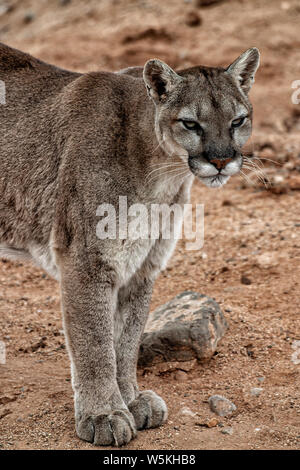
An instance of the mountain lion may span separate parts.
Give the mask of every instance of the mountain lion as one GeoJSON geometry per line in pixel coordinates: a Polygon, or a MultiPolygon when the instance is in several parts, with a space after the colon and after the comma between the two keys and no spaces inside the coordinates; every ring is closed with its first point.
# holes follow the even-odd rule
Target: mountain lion
{"type": "Polygon", "coordinates": [[[107,72],[75,73],[55,67],[2,44],[0,48],[0,79],[5,85],[5,103],[0,104],[0,256],[5,258],[30,260],[60,281],[64,327],[68,351],[70,356],[75,404],[76,431],[80,438],[98,445],[124,445],[136,436],[137,430],[160,426],[167,419],[167,408],[164,401],[152,391],[139,391],[136,376],[136,368],[139,343],[146,321],[154,281],[170,256],[175,245],[175,239],[100,239],[96,234],[98,204],[109,203],[116,207],[120,195],[126,196],[129,204],[184,204],[188,202],[194,175],[209,188],[220,187],[242,168],[243,160],[241,149],[251,134],[252,108],[247,96],[260,61],[257,48],[249,49],[227,68],[194,67],[176,72],[159,59],[149,60],[144,67],[133,67],[114,73],[107,72]]]}

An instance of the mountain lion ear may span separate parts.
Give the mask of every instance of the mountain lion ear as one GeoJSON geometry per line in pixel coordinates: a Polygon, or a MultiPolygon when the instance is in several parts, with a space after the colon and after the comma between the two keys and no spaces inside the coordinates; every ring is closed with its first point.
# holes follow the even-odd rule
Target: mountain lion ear
{"type": "Polygon", "coordinates": [[[260,54],[258,48],[251,48],[238,57],[226,70],[227,73],[231,74],[234,78],[239,84],[243,91],[248,94],[254,81],[255,74],[259,66],[260,58],[260,54]]]}
{"type": "Polygon", "coordinates": [[[156,103],[162,102],[167,96],[183,79],[165,63],[157,59],[152,59],[147,62],[144,67],[143,76],[146,87],[149,95],[153,100],[156,103]]]}

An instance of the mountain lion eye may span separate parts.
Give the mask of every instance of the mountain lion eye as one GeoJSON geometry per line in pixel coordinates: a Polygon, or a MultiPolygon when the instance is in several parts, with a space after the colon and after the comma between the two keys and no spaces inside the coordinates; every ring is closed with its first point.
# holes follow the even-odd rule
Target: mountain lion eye
{"type": "Polygon", "coordinates": [[[246,117],[242,117],[237,119],[236,119],[232,121],[232,127],[235,128],[242,126],[242,125],[245,121],[246,117]]]}
{"type": "Polygon", "coordinates": [[[197,122],[191,121],[187,121],[183,120],[182,122],[186,129],[191,130],[195,130],[199,128],[200,127],[197,122]]]}

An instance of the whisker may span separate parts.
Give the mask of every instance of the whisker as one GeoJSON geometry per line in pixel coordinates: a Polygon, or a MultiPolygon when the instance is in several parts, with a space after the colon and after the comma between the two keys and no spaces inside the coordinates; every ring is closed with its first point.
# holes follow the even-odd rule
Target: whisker
{"type": "Polygon", "coordinates": [[[241,170],[240,169],[241,176],[242,174],[242,179],[243,179],[249,184],[252,186],[253,186],[253,183],[249,177],[241,170]]]}
{"type": "Polygon", "coordinates": [[[261,174],[264,174],[267,178],[267,176],[263,168],[252,165],[246,164],[245,165],[244,163],[243,168],[251,169],[249,170],[255,171],[261,174]]]}
{"type": "Polygon", "coordinates": [[[163,162],[161,163],[154,163],[149,166],[154,167],[161,167],[174,166],[178,166],[183,164],[183,162],[163,162]]]}
{"type": "Polygon", "coordinates": [[[190,174],[191,176],[191,172],[189,171],[185,171],[187,172],[180,173],[171,177],[170,179],[179,178],[181,178],[182,176],[183,180],[189,176],[190,174]]]}
{"type": "Polygon", "coordinates": [[[251,168],[256,169],[261,172],[263,172],[263,167],[256,162],[246,160],[246,164],[244,164],[244,166],[248,165],[248,169],[250,166],[251,168]]]}
{"type": "MultiPolygon", "coordinates": [[[[267,189],[271,184],[271,182],[268,177],[263,171],[259,169],[256,169],[250,168],[249,167],[247,168],[252,170],[250,174],[252,174],[256,176],[258,180],[262,182],[267,189]]],[[[251,183],[252,185],[252,182],[251,183]]]]}
{"type": "MultiPolygon", "coordinates": [[[[189,173],[191,172],[187,169],[184,169],[186,170],[182,172],[182,169],[177,168],[177,169],[170,170],[163,172],[158,176],[162,176],[166,177],[171,176],[170,180],[171,179],[175,177],[182,175],[180,174],[185,174],[185,172],[189,173]]],[[[155,180],[158,175],[153,175],[151,176],[153,177],[146,181],[148,185],[149,184],[155,180]]]]}
{"type": "Polygon", "coordinates": [[[252,157],[255,160],[264,160],[269,161],[279,166],[283,165],[281,163],[271,159],[263,157],[254,157],[256,156],[252,157]]]}
{"type": "Polygon", "coordinates": [[[161,168],[162,167],[156,168],[155,168],[148,174],[146,178],[146,182],[148,182],[149,178],[152,179],[157,176],[162,175],[168,172],[172,172],[172,170],[177,171],[185,168],[183,164],[179,166],[175,168],[174,169],[172,164],[171,167],[167,167],[161,168]]]}

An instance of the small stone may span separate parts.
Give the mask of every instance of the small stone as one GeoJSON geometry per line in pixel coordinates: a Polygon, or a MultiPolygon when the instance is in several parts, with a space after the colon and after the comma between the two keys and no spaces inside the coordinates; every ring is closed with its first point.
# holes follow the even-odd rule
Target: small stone
{"type": "Polygon", "coordinates": [[[281,9],[285,11],[289,10],[291,6],[289,2],[284,1],[284,2],[281,3],[281,9]]]}
{"type": "Polygon", "coordinates": [[[266,269],[274,267],[278,265],[278,262],[276,258],[275,259],[275,254],[270,252],[267,252],[257,256],[255,259],[256,263],[258,266],[258,267],[266,269]]]}
{"type": "Polygon", "coordinates": [[[247,276],[243,275],[241,277],[241,283],[245,285],[251,285],[252,283],[252,282],[247,276]]]}
{"type": "Polygon", "coordinates": [[[194,27],[198,26],[202,24],[202,19],[196,11],[191,11],[186,14],[185,22],[188,26],[193,27],[194,27]]]}
{"type": "Polygon", "coordinates": [[[199,7],[208,7],[212,5],[214,5],[220,3],[225,0],[196,0],[195,3],[196,6],[199,7]]]}
{"type": "Polygon", "coordinates": [[[232,435],[233,433],[233,428],[231,427],[225,427],[221,429],[221,433],[227,435],[232,435]]]}
{"type": "Polygon", "coordinates": [[[11,12],[14,8],[14,6],[13,5],[5,4],[7,3],[2,4],[1,2],[0,7],[0,16],[4,15],[9,12],[11,12]]]}
{"type": "Polygon", "coordinates": [[[194,417],[196,416],[196,412],[195,414],[191,409],[187,407],[183,407],[180,411],[180,415],[181,414],[185,416],[194,417]]]}
{"type": "Polygon", "coordinates": [[[260,383],[264,382],[265,378],[266,377],[261,376],[263,377],[258,377],[257,379],[260,383]]]}
{"type": "Polygon", "coordinates": [[[270,147],[268,146],[264,148],[260,153],[260,157],[265,158],[274,158],[275,154],[274,150],[270,147]]]}
{"type": "Polygon", "coordinates": [[[219,422],[217,418],[213,417],[213,418],[202,420],[204,419],[200,419],[202,418],[196,420],[195,425],[202,427],[211,428],[215,427],[219,425],[219,422]]]}
{"type": "Polygon", "coordinates": [[[26,12],[23,18],[24,23],[27,24],[32,22],[35,18],[35,14],[33,12],[29,11],[27,12],[26,12]]]}
{"type": "Polygon", "coordinates": [[[217,418],[212,418],[206,422],[206,427],[210,428],[215,427],[219,424],[219,420],[218,422],[217,418]]]}
{"type": "Polygon", "coordinates": [[[187,373],[183,371],[179,370],[177,372],[176,370],[175,376],[175,380],[181,383],[186,381],[188,377],[187,373]]]}
{"type": "Polygon", "coordinates": [[[254,396],[258,397],[263,391],[263,388],[258,387],[254,387],[250,390],[250,394],[253,396],[254,396]]]}
{"type": "Polygon", "coordinates": [[[237,409],[234,403],[231,402],[231,401],[224,397],[220,395],[214,395],[210,397],[208,401],[210,406],[211,411],[212,411],[218,415],[224,417],[230,415],[234,411],[237,409]]]}
{"type": "Polygon", "coordinates": [[[288,180],[288,187],[293,190],[300,190],[300,177],[297,175],[293,176],[291,176],[288,180]]]}
{"type": "Polygon", "coordinates": [[[281,175],[274,175],[273,180],[274,184],[280,184],[284,183],[285,180],[283,176],[281,175]]]}

